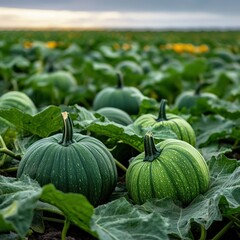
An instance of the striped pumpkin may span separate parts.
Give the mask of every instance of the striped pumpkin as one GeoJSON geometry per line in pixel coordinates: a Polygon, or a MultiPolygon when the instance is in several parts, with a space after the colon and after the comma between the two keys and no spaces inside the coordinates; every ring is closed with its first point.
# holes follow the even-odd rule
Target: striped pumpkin
{"type": "Polygon", "coordinates": [[[20,110],[24,112],[32,115],[37,113],[37,110],[35,105],[31,99],[24,93],[19,91],[11,91],[4,94],[0,97],[0,109],[8,109],[15,108],[20,110]]]}
{"type": "Polygon", "coordinates": [[[128,192],[133,201],[138,204],[141,204],[153,198],[161,199],[168,197],[176,201],[180,201],[185,205],[189,204],[194,198],[203,193],[208,189],[210,179],[208,166],[200,153],[191,145],[183,141],[174,139],[168,139],[163,141],[155,146],[153,136],[149,133],[147,133],[144,138],[144,143],[145,151],[134,158],[129,167],[126,174],[126,184],[128,192]]]}
{"type": "Polygon", "coordinates": [[[64,123],[64,130],[63,134],[57,134],[50,137],[39,140],[34,143],[28,148],[19,165],[17,176],[18,178],[24,174],[28,175],[32,178],[37,180],[41,186],[50,183],[54,184],[56,188],[64,192],[69,192],[80,193],[86,196],[93,205],[97,205],[104,202],[112,192],[117,182],[117,169],[113,158],[111,154],[102,142],[92,137],[76,133],[73,133],[73,128],[71,120],[66,112],[63,113],[64,123]]]}
{"type": "Polygon", "coordinates": [[[144,129],[146,129],[145,132],[149,130],[150,127],[154,133],[154,129],[158,129],[161,125],[168,129],[172,131],[176,134],[178,139],[185,141],[189,143],[194,146],[196,145],[196,138],[195,133],[193,129],[189,123],[181,117],[174,114],[166,114],[166,100],[162,99],[160,103],[160,108],[158,117],[152,114],[145,114],[139,117],[135,120],[134,125],[141,129],[144,133],[144,129]]]}

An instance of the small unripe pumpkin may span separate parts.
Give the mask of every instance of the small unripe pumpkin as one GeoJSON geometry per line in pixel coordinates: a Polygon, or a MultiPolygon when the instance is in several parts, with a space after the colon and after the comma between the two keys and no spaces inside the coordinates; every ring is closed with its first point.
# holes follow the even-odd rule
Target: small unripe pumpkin
{"type": "Polygon", "coordinates": [[[194,146],[196,145],[196,138],[195,133],[193,129],[189,123],[181,117],[174,114],[166,114],[166,100],[162,99],[160,103],[159,113],[158,117],[152,114],[145,114],[139,117],[135,120],[134,125],[142,129],[150,127],[154,129],[154,128],[158,128],[161,125],[165,126],[164,127],[169,129],[175,133],[179,139],[187,142],[194,146]]]}
{"type": "MultiPolygon", "coordinates": [[[[24,93],[25,92],[15,91],[11,91],[4,94],[0,97],[0,110],[18,109],[19,110],[23,112],[28,114],[33,115],[37,113],[37,109],[34,103],[29,96],[24,93]]],[[[10,122],[1,117],[0,118],[0,125],[7,128],[14,125],[10,123],[10,122]]]]}
{"type": "Polygon", "coordinates": [[[77,81],[73,75],[69,72],[61,70],[58,71],[45,73],[39,73],[35,74],[26,80],[24,83],[29,90],[28,90],[31,95],[32,99],[41,106],[46,105],[53,104],[58,105],[62,103],[64,103],[65,98],[72,93],[73,90],[77,88],[77,81]]]}
{"type": "Polygon", "coordinates": [[[203,194],[209,187],[210,176],[208,167],[202,155],[191,145],[183,141],[175,139],[167,139],[155,145],[153,137],[150,133],[147,133],[144,138],[144,145],[145,151],[134,158],[127,169],[126,178],[126,186],[129,194],[135,203],[140,204],[154,198],[160,199],[165,198],[170,198],[177,202],[178,201],[182,202],[185,205],[189,204],[192,200],[200,194],[203,194]]]}
{"type": "Polygon", "coordinates": [[[98,110],[96,111],[99,113],[104,116],[108,118],[108,120],[115,122],[122,125],[126,126],[132,123],[133,123],[133,121],[130,116],[129,114],[122,110],[117,108],[109,107],[105,107],[98,110]]]}
{"type": "Polygon", "coordinates": [[[23,92],[17,91],[11,91],[4,94],[0,97],[0,109],[8,109],[15,108],[20,110],[26,113],[33,115],[37,113],[37,110],[35,105],[31,99],[23,92]]]}
{"type": "Polygon", "coordinates": [[[187,108],[185,109],[189,110],[195,106],[200,99],[207,99],[205,100],[212,99],[217,99],[217,97],[215,94],[207,92],[201,92],[202,88],[207,85],[210,85],[207,83],[201,83],[203,84],[199,84],[195,90],[196,91],[189,91],[183,92],[179,95],[178,96],[175,101],[175,106],[179,108],[180,109],[187,108]]]}
{"type": "Polygon", "coordinates": [[[72,121],[66,112],[62,113],[64,122],[64,129],[63,134],[57,134],[37,141],[29,147],[20,162],[17,174],[18,179],[21,175],[25,174],[38,181],[41,186],[50,183],[54,184],[56,188],[64,192],[80,193],[86,196],[93,205],[97,205],[104,202],[109,197],[117,183],[117,172],[114,160],[111,154],[104,144],[97,139],[90,136],[86,136],[78,133],[73,133],[72,121]]]}
{"type": "Polygon", "coordinates": [[[131,115],[133,114],[137,114],[139,111],[140,104],[143,97],[144,97],[140,91],[137,88],[124,86],[123,81],[122,75],[119,73],[117,75],[118,79],[118,83],[116,87],[108,87],[102,90],[98,93],[94,99],[93,104],[93,110],[97,110],[104,107],[111,107],[118,108],[126,112],[131,115]]]}

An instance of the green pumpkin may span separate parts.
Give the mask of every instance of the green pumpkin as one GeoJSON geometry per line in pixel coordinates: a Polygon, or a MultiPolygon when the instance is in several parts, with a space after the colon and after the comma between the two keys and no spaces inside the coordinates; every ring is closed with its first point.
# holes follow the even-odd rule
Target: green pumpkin
{"type": "MultiPolygon", "coordinates": [[[[128,75],[134,75],[132,76],[141,75],[143,74],[143,70],[139,64],[137,64],[135,60],[124,60],[117,64],[116,68],[120,71],[128,75]]],[[[134,58],[134,54],[132,57],[134,58]]]]}
{"type": "Polygon", "coordinates": [[[77,87],[77,81],[72,74],[66,71],[58,70],[60,71],[45,73],[39,73],[32,76],[25,82],[26,88],[28,87],[32,97],[35,101],[35,102],[42,103],[39,105],[54,104],[59,104],[64,103],[65,98],[77,87]]]}
{"type": "Polygon", "coordinates": [[[166,100],[162,99],[160,103],[160,108],[158,117],[152,114],[145,114],[139,117],[135,120],[134,125],[141,129],[141,130],[146,129],[150,127],[153,131],[161,126],[161,125],[168,129],[172,131],[177,135],[178,139],[185,141],[189,143],[194,146],[196,145],[196,138],[195,133],[193,129],[189,123],[181,117],[174,114],[166,114],[166,110],[165,108],[166,104],[166,100]]]}
{"type": "Polygon", "coordinates": [[[134,87],[130,87],[124,86],[123,81],[122,75],[121,74],[117,74],[118,78],[118,83],[116,87],[108,87],[102,90],[98,93],[94,99],[93,104],[93,108],[95,111],[101,108],[106,107],[111,107],[118,108],[126,112],[131,115],[132,114],[137,114],[139,111],[140,104],[143,97],[142,93],[136,88],[134,87]]]}
{"type": "Polygon", "coordinates": [[[98,110],[96,111],[100,114],[108,118],[108,120],[112,121],[119,124],[126,126],[132,123],[133,123],[133,121],[129,115],[129,114],[124,111],[123,110],[111,107],[105,107],[98,110]]]}
{"type": "Polygon", "coordinates": [[[160,199],[168,197],[177,202],[179,201],[186,205],[190,203],[195,198],[200,194],[203,194],[209,187],[210,176],[208,167],[202,155],[191,145],[183,141],[175,139],[167,139],[155,145],[153,137],[150,133],[147,133],[144,138],[144,145],[145,151],[134,158],[129,167],[126,174],[126,185],[129,195],[135,203],[140,204],[154,198],[160,199]]]}
{"type": "Polygon", "coordinates": [[[175,106],[180,109],[187,108],[185,109],[189,110],[195,106],[196,106],[198,101],[201,99],[207,99],[205,100],[212,99],[217,99],[217,97],[215,94],[206,92],[201,92],[203,86],[208,85],[208,83],[202,83],[204,84],[199,84],[195,91],[187,91],[182,93],[176,98],[175,102],[175,106]]]}
{"type": "Polygon", "coordinates": [[[37,110],[35,105],[33,102],[25,93],[17,91],[11,91],[4,94],[0,97],[0,109],[8,109],[15,108],[20,110],[26,113],[33,115],[37,113],[37,110]]]}
{"type": "Polygon", "coordinates": [[[77,133],[73,133],[72,121],[65,111],[63,114],[64,124],[64,129],[63,134],[57,134],[37,141],[29,147],[20,162],[17,174],[18,179],[23,174],[29,175],[32,178],[37,180],[41,186],[50,183],[54,184],[56,188],[64,192],[80,193],[86,196],[93,205],[97,205],[106,201],[116,186],[117,180],[117,169],[113,158],[111,154],[104,144],[97,139],[77,133]]]}

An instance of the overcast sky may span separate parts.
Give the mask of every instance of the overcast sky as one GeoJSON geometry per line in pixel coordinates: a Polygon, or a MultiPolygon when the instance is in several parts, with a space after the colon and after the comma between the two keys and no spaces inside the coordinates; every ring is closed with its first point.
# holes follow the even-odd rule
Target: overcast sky
{"type": "Polygon", "coordinates": [[[67,28],[72,27],[87,28],[91,27],[126,28],[215,28],[240,28],[240,0],[148,0],[68,0],[57,0],[53,1],[49,0],[40,0],[36,1],[30,0],[0,0],[0,27],[65,27],[67,28]]]}

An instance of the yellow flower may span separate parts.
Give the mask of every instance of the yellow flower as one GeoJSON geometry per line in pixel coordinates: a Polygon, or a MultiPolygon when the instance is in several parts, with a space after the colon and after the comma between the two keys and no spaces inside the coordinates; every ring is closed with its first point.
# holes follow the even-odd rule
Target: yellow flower
{"type": "Polygon", "coordinates": [[[58,43],[54,41],[49,41],[45,44],[47,48],[51,48],[52,49],[57,47],[58,45],[58,43]]]}
{"type": "Polygon", "coordinates": [[[184,51],[190,53],[195,53],[196,49],[196,47],[194,45],[190,44],[185,44],[184,47],[184,51]]]}
{"type": "Polygon", "coordinates": [[[209,50],[208,46],[205,44],[204,44],[197,46],[194,45],[189,43],[175,43],[171,44],[167,44],[164,46],[160,46],[161,49],[171,50],[176,52],[177,53],[187,53],[196,54],[208,52],[209,50]]]}
{"type": "Polygon", "coordinates": [[[208,52],[209,51],[209,47],[207,45],[203,44],[199,46],[199,51],[202,53],[208,52]]]}
{"type": "Polygon", "coordinates": [[[183,53],[185,49],[184,50],[184,45],[180,43],[175,43],[177,44],[173,44],[172,48],[174,52],[175,51],[177,53],[183,53]]]}

